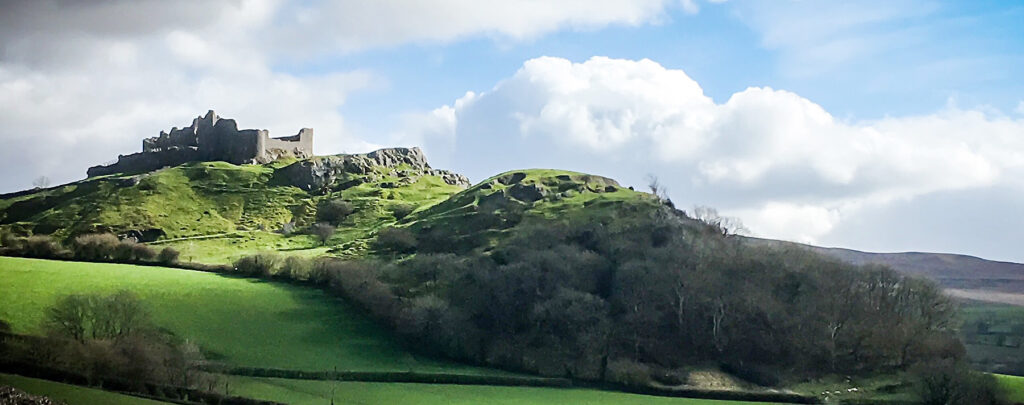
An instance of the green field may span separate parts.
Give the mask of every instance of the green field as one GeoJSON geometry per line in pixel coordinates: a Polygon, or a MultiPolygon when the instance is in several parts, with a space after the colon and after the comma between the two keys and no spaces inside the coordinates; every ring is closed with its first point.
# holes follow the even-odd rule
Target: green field
{"type": "Polygon", "coordinates": [[[156,324],[180,337],[197,343],[213,359],[240,366],[313,370],[402,370],[489,373],[493,371],[412,356],[396,343],[386,331],[360,314],[358,310],[313,288],[178,269],[114,264],[86,263],[0,257],[0,318],[10,323],[16,333],[39,333],[45,310],[62,294],[81,292],[109,292],[124,289],[137,293],[148,307],[156,324]]]}
{"type": "Polygon", "coordinates": [[[1003,375],[996,374],[995,375],[1006,395],[1006,399],[1014,403],[1024,403],[1024,377],[1003,375]]]}
{"type": "Polygon", "coordinates": [[[0,385],[7,385],[35,395],[40,395],[65,402],[69,405],[156,405],[167,404],[162,402],[99,390],[43,380],[0,373],[0,385]]]}
{"type": "Polygon", "coordinates": [[[1024,307],[1009,305],[969,301],[963,305],[961,313],[963,321],[961,335],[966,347],[968,356],[974,367],[982,371],[1018,374],[1024,372],[1024,307]]]}
{"type": "Polygon", "coordinates": [[[531,405],[588,404],[629,405],[651,404],[678,405],[738,405],[755,403],[745,402],[659,397],[586,389],[541,388],[427,384],[334,382],[238,377],[230,377],[229,384],[231,394],[298,405],[317,405],[330,403],[332,390],[337,404],[450,405],[502,404],[531,405]]]}

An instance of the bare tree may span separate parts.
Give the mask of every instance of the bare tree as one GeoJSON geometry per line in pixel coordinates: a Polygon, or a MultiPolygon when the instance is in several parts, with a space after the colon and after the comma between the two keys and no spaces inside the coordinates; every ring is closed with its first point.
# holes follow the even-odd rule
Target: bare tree
{"type": "Polygon", "coordinates": [[[648,187],[651,193],[664,202],[670,201],[667,195],[667,188],[659,181],[658,177],[652,174],[649,174],[645,177],[648,183],[648,187]]]}
{"type": "Polygon", "coordinates": [[[37,178],[32,183],[35,188],[45,188],[49,186],[50,184],[50,179],[46,176],[41,176],[37,178]]]}
{"type": "Polygon", "coordinates": [[[704,206],[695,206],[693,210],[694,219],[702,222],[717,229],[724,235],[746,234],[750,231],[744,226],[739,218],[722,216],[718,212],[715,208],[704,206]]]}

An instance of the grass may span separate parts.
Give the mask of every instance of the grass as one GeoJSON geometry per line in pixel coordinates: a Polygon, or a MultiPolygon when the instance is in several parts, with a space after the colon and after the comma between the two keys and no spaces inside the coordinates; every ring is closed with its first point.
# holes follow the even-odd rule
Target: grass
{"type": "Polygon", "coordinates": [[[995,374],[995,376],[1001,387],[1006,395],[1006,399],[1013,403],[1024,403],[1024,377],[995,374]]]}
{"type": "Polygon", "coordinates": [[[167,403],[110,392],[32,378],[0,373],[0,385],[8,385],[32,394],[45,396],[55,400],[63,401],[69,405],[158,405],[167,403]]]}
{"type": "Polygon", "coordinates": [[[974,302],[967,302],[962,306],[961,315],[964,322],[961,332],[967,351],[968,357],[974,366],[983,371],[1007,372],[1018,373],[1024,372],[1024,322],[1024,307],[1001,304],[974,302]]]}
{"type": "Polygon", "coordinates": [[[277,233],[261,231],[238,231],[215,237],[178,240],[150,244],[157,249],[171,247],[181,252],[181,261],[194,261],[209,264],[229,264],[246,255],[261,251],[279,251],[283,254],[292,255],[313,256],[325,254],[329,248],[321,248],[312,236],[303,234],[286,236],[277,233]]]}
{"type": "Polygon", "coordinates": [[[912,401],[916,398],[908,386],[902,386],[901,382],[905,380],[905,376],[890,374],[880,374],[867,377],[859,376],[853,376],[844,378],[839,376],[832,376],[817,380],[800,383],[788,388],[797,392],[808,395],[818,396],[830,401],[852,400],[857,399],[888,401],[912,401]]]}
{"type": "Polygon", "coordinates": [[[83,263],[0,257],[0,319],[10,322],[14,331],[20,333],[40,333],[45,310],[62,294],[86,292],[110,292],[125,288],[138,294],[147,306],[155,323],[178,336],[195,342],[214,359],[238,366],[305,370],[434,371],[465,373],[499,373],[495,371],[418,357],[410,354],[393,339],[389,333],[364,316],[356,309],[313,288],[191,271],[154,267],[96,263],[83,263]]]}
{"type": "Polygon", "coordinates": [[[579,404],[606,405],[736,405],[755,404],[750,402],[658,397],[588,389],[578,389],[426,384],[342,382],[313,381],[240,377],[228,377],[230,394],[297,405],[317,405],[329,403],[333,391],[335,401],[340,404],[453,405],[499,404],[532,405],[579,404]]]}
{"type": "Polygon", "coordinates": [[[326,198],[344,198],[357,207],[357,212],[339,226],[329,245],[342,247],[333,252],[340,256],[357,256],[366,252],[362,247],[377,229],[395,222],[390,208],[398,203],[421,209],[445,200],[463,188],[444,183],[440,177],[414,172],[405,167],[377,167],[373,173],[361,175],[352,174],[342,180],[361,179],[363,184],[324,195],[307,192],[288,183],[280,170],[294,159],[265,165],[234,165],[223,162],[202,162],[190,163],[137,176],[114,175],[97,177],[22,196],[0,200],[0,225],[19,234],[51,234],[60,239],[84,233],[159,229],[170,239],[191,238],[162,244],[180,249],[185,256],[204,263],[228,263],[244,255],[266,250],[294,251],[307,256],[324,254],[332,249],[319,247],[311,236],[302,234],[287,236],[275,233],[291,222],[299,232],[316,221],[316,205],[326,198]],[[234,237],[202,238],[197,237],[226,234],[234,237]]]}

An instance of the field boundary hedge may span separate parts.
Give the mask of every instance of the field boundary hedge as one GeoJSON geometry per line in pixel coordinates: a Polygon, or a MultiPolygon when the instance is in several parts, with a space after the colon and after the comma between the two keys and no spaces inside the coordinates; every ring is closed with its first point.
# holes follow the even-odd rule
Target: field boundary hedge
{"type": "Polygon", "coordinates": [[[311,380],[406,383],[469,385],[515,386],[550,387],[570,387],[574,384],[570,379],[545,377],[525,376],[501,376],[405,371],[310,371],[264,368],[240,367],[224,367],[208,366],[202,368],[206,371],[241,376],[254,377],[311,380]]]}
{"type": "Polygon", "coordinates": [[[139,382],[134,382],[113,378],[90,377],[70,371],[19,362],[13,362],[0,359],[0,372],[89,388],[97,389],[137,397],[185,405],[287,405],[282,403],[227,395],[190,388],[139,382]]]}

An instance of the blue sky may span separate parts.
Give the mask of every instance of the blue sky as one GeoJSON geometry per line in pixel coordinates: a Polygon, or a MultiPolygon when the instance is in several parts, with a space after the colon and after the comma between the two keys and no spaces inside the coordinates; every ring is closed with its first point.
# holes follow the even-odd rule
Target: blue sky
{"type": "Polygon", "coordinates": [[[422,146],[434,166],[461,171],[475,181],[504,170],[543,166],[598,173],[641,187],[650,173],[659,177],[682,208],[708,204],[743,220],[754,235],[876,251],[942,251],[1024,262],[1020,241],[1024,223],[1024,115],[1024,3],[1017,1],[711,1],[691,0],[575,1],[314,1],[242,0],[211,4],[199,1],[85,1],[72,4],[26,0],[9,2],[0,16],[0,138],[8,147],[0,151],[0,192],[26,188],[41,174],[61,183],[82,178],[87,167],[139,150],[140,139],[188,122],[210,108],[246,127],[268,128],[275,135],[288,135],[303,127],[315,128],[317,153],[363,152],[380,146],[422,146]]]}

